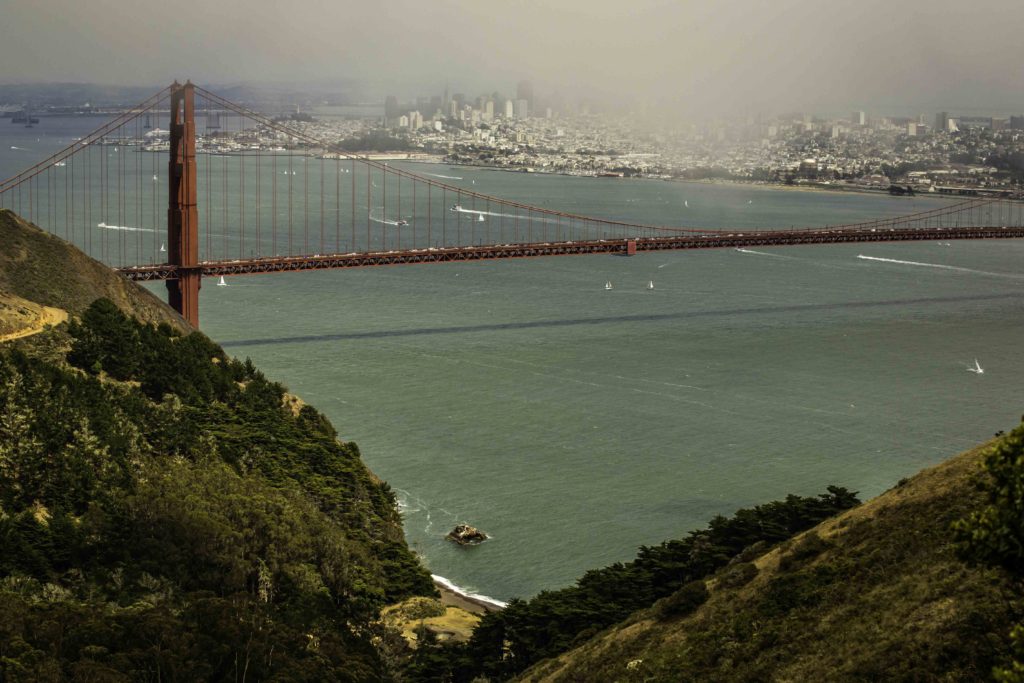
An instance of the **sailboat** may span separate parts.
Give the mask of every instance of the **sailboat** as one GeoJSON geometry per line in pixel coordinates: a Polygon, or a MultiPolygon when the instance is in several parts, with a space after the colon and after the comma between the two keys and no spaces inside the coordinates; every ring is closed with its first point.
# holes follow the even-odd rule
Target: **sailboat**
{"type": "Polygon", "coordinates": [[[166,248],[164,244],[161,244],[159,252],[160,251],[161,253],[166,252],[166,248]]]}
{"type": "Polygon", "coordinates": [[[975,365],[972,369],[970,366],[967,370],[976,374],[984,374],[984,369],[980,365],[976,357],[975,359],[975,365]]]}
{"type": "Polygon", "coordinates": [[[613,289],[613,286],[611,281],[610,280],[606,282],[605,288],[606,290],[610,290],[613,289]]]}
{"type": "Polygon", "coordinates": [[[485,219],[484,215],[480,214],[478,217],[478,222],[484,222],[485,220],[485,219]]]}
{"type": "Polygon", "coordinates": [[[684,207],[688,208],[689,207],[688,202],[688,200],[684,200],[684,207]]]}
{"type": "Polygon", "coordinates": [[[654,288],[653,280],[652,280],[648,282],[647,289],[649,290],[653,290],[654,288]]]}
{"type": "Polygon", "coordinates": [[[219,279],[217,286],[227,286],[227,282],[226,284],[223,274],[219,279]]]}

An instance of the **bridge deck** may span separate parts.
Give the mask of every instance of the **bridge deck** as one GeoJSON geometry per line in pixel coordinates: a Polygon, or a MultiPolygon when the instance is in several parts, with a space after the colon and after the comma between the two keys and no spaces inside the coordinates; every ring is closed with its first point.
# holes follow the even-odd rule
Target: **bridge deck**
{"type": "MultiPolygon", "coordinates": [[[[673,237],[485,245],[378,252],[253,258],[249,259],[205,261],[196,266],[203,276],[228,276],[375,266],[611,253],[626,254],[630,240],[635,243],[637,251],[649,251],[766,246],[793,246],[797,245],[962,239],[995,239],[1024,237],[1024,227],[991,226],[983,227],[899,229],[884,228],[721,233],[678,236],[673,237]]],[[[119,268],[119,272],[133,281],[176,279],[179,268],[169,263],[119,268]]]]}

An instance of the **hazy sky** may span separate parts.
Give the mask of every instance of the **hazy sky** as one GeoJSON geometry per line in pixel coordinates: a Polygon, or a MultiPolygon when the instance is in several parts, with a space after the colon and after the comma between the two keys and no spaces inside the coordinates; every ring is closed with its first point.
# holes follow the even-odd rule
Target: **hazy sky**
{"type": "Polygon", "coordinates": [[[0,0],[0,81],[72,81],[136,85],[163,84],[177,78],[212,84],[271,81],[300,82],[360,79],[376,93],[391,91],[407,95],[438,93],[449,79],[454,93],[511,92],[517,80],[530,78],[539,94],[564,87],[616,98],[676,106],[686,111],[889,110],[900,108],[1024,111],[1024,3],[1017,0],[737,0],[733,1],[573,0],[545,2],[521,0],[181,0],[0,0]]]}

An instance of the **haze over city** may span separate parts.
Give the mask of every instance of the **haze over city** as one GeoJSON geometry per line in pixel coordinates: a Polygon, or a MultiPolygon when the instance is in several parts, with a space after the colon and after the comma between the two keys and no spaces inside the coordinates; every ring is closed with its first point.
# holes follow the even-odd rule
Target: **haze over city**
{"type": "Polygon", "coordinates": [[[2,82],[78,82],[146,86],[187,78],[206,84],[264,83],[337,84],[373,100],[389,91],[408,96],[441,92],[446,82],[467,94],[512,88],[519,79],[530,79],[540,93],[563,92],[626,108],[639,103],[676,115],[718,115],[736,110],[842,112],[857,108],[896,113],[942,108],[1003,114],[1014,113],[1023,81],[1019,28],[1024,20],[1024,5],[1011,2],[891,2],[868,0],[856,4],[794,0],[771,2],[571,2],[543,3],[518,0],[496,4],[464,0],[444,0],[428,3],[400,0],[382,3],[330,2],[276,3],[267,0],[144,4],[120,0],[91,3],[63,0],[36,3],[7,1],[0,33],[2,82]]]}

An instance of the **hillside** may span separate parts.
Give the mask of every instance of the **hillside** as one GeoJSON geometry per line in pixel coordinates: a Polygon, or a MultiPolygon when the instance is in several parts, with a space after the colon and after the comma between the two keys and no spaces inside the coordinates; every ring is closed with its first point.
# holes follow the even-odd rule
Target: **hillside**
{"type": "Polygon", "coordinates": [[[974,486],[983,446],[924,471],[869,502],[824,522],[749,563],[735,562],[707,582],[706,603],[667,598],[562,655],[537,664],[518,679],[524,681],[638,681],[987,680],[993,664],[1008,650],[1006,639],[1011,624],[1003,579],[990,570],[969,569],[954,556],[949,525],[980,505],[980,496],[974,486]]]}
{"type": "Polygon", "coordinates": [[[107,267],[64,241],[43,231],[6,209],[0,209],[0,292],[19,297],[35,304],[62,309],[73,315],[79,315],[97,298],[108,298],[125,312],[147,323],[166,323],[183,332],[191,329],[185,321],[153,294],[119,276],[107,267]]]}
{"type": "Polygon", "coordinates": [[[75,318],[43,333],[0,344],[0,632],[0,681],[70,680],[391,680],[394,666],[378,616],[383,606],[417,595],[436,595],[429,575],[406,546],[393,493],[363,465],[357,444],[343,442],[325,417],[264,376],[251,362],[232,359],[201,333],[191,330],[159,300],[58,240],[4,212],[0,216],[0,314],[6,329],[23,331],[38,325],[47,305],[72,310],[75,318]]]}

